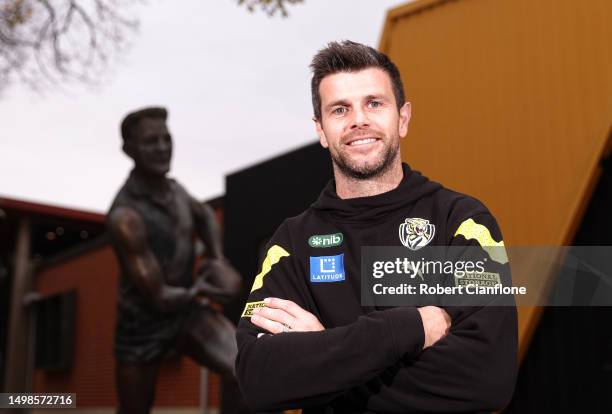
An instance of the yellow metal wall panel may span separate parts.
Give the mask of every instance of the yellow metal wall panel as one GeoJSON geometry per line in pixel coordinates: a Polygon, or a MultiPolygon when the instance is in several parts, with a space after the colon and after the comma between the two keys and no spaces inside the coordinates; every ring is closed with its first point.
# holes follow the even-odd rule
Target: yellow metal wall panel
{"type": "Polygon", "coordinates": [[[612,107],[612,77],[611,40],[612,2],[607,1],[509,0],[455,0],[429,3],[430,8],[403,15],[397,12],[382,47],[401,68],[408,97],[413,103],[413,120],[411,130],[402,147],[404,158],[434,178],[453,188],[475,195],[486,201],[499,218],[509,243],[563,243],[565,224],[572,215],[572,207],[600,152],[611,121],[612,107]]]}
{"type": "MultiPolygon", "coordinates": [[[[559,245],[571,243],[574,232],[598,174],[598,164],[607,141],[612,119],[612,0],[422,0],[393,9],[388,14],[380,48],[398,64],[405,84],[407,99],[413,103],[413,117],[408,135],[402,143],[403,158],[415,168],[450,188],[473,195],[482,200],[498,218],[508,245],[543,244],[559,245]]],[[[524,349],[538,311],[520,308],[521,341],[524,349]]]]}

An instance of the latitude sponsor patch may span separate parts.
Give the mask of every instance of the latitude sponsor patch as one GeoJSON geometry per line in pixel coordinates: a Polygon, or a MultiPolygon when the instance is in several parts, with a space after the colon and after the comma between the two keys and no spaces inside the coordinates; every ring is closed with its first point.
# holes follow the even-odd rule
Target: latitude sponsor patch
{"type": "Polygon", "coordinates": [[[337,282],[345,280],[344,259],[344,254],[339,254],[341,255],[310,257],[310,281],[314,283],[337,282]]]}

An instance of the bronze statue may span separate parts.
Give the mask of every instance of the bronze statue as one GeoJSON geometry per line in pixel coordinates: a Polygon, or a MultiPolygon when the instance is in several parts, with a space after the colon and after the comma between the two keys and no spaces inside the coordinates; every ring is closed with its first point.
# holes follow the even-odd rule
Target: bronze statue
{"type": "Polygon", "coordinates": [[[118,193],[108,213],[107,226],[121,269],[115,337],[116,376],[119,405],[118,412],[131,414],[148,413],[154,401],[155,384],[161,360],[170,353],[186,354],[198,363],[215,371],[227,379],[234,377],[234,362],[237,351],[234,325],[210,305],[210,300],[223,304],[239,292],[241,277],[223,256],[219,233],[212,210],[208,206],[197,201],[175,180],[168,178],[172,153],[172,139],[166,124],[167,112],[164,108],[146,108],[126,115],[121,125],[124,152],[134,160],[134,167],[124,185],[118,193]],[[195,252],[195,235],[205,244],[206,256],[194,280],[195,252]]]}

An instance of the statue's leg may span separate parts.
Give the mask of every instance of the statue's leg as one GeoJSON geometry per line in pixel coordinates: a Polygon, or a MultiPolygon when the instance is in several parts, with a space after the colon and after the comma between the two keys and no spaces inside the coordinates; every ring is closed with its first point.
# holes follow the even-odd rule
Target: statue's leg
{"type": "Polygon", "coordinates": [[[243,414],[251,412],[244,402],[237,383],[234,372],[235,360],[237,353],[237,346],[235,336],[235,326],[222,314],[206,307],[196,309],[185,326],[184,333],[179,342],[179,351],[183,352],[188,355],[201,365],[205,366],[223,376],[222,377],[221,413],[243,414]]]}
{"type": "Polygon", "coordinates": [[[159,362],[154,362],[138,364],[130,364],[117,362],[116,367],[116,382],[118,397],[118,414],[148,414],[154,402],[156,381],[159,369],[159,362]]]}
{"type": "Polygon", "coordinates": [[[235,335],[235,326],[223,315],[208,307],[199,307],[191,314],[186,323],[178,343],[178,350],[193,358],[197,363],[210,369],[225,377],[234,378],[234,366],[237,353],[237,345],[235,335]]]}

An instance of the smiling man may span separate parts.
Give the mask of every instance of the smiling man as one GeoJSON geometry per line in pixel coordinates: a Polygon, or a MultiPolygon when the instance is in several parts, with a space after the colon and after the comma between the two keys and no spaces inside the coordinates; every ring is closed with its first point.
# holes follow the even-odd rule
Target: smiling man
{"type": "MultiPolygon", "coordinates": [[[[415,251],[427,245],[472,247],[483,253],[490,244],[503,245],[501,233],[491,213],[476,199],[448,190],[401,162],[400,141],[408,132],[412,106],[406,102],[398,69],[386,56],[365,45],[346,41],[330,44],[313,58],[312,98],[316,128],[322,146],[329,149],[335,175],[314,204],[301,215],[285,220],[268,244],[266,257],[256,278],[237,330],[238,354],[236,364],[240,387],[248,403],[257,410],[303,408],[305,413],[364,412],[477,412],[503,409],[512,395],[516,373],[517,329],[515,307],[417,307],[372,308],[360,304],[360,264],[361,246],[402,246],[415,251]]],[[[501,271],[509,272],[506,262],[497,264],[501,271]]]]}

